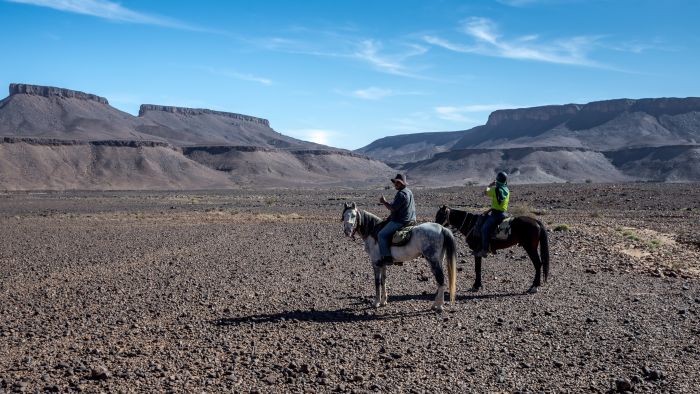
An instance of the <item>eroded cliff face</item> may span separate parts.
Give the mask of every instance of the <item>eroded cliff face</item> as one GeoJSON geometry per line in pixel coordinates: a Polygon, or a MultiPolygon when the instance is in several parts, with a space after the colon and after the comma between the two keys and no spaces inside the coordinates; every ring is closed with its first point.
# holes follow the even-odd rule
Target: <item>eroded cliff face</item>
{"type": "Polygon", "coordinates": [[[109,104],[107,99],[96,95],[72,90],[48,86],[33,85],[27,84],[10,84],[9,91],[9,95],[23,94],[40,96],[45,97],[52,97],[73,98],[81,100],[94,101],[107,105],[109,104]]]}
{"type": "Polygon", "coordinates": [[[188,116],[209,115],[213,115],[220,116],[261,124],[269,128],[269,121],[266,119],[235,113],[217,111],[206,109],[201,109],[181,107],[156,105],[152,104],[144,104],[140,106],[139,117],[143,116],[150,111],[157,111],[188,116]]]}
{"type": "Polygon", "coordinates": [[[527,125],[538,124],[546,124],[550,125],[565,124],[572,130],[579,130],[596,126],[606,122],[624,113],[641,112],[657,117],[664,115],[676,115],[691,112],[700,112],[700,98],[692,97],[688,98],[663,98],[641,99],[620,99],[597,101],[586,104],[572,104],[545,106],[494,111],[489,117],[486,127],[499,128],[516,123],[527,125]]]}
{"type": "Polygon", "coordinates": [[[566,105],[555,105],[536,107],[515,109],[499,110],[492,112],[489,116],[486,126],[493,127],[498,127],[510,122],[548,122],[554,119],[564,119],[569,118],[574,115],[579,111],[581,106],[576,104],[568,104],[566,105]]]}

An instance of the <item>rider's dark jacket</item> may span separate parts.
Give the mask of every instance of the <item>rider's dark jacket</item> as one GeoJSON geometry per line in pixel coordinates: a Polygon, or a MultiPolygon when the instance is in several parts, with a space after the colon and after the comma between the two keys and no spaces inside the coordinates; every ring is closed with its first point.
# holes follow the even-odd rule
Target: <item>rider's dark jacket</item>
{"type": "Polygon", "coordinates": [[[412,192],[406,187],[405,187],[397,192],[391,204],[392,210],[388,220],[401,223],[416,222],[416,210],[412,192]]]}

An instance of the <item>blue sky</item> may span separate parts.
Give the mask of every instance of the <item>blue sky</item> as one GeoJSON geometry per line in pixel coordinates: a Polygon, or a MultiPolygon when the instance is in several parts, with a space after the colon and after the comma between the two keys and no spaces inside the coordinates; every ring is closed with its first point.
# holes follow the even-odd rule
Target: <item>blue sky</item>
{"type": "Polygon", "coordinates": [[[16,82],[64,87],[105,96],[116,108],[135,114],[142,103],[196,107],[241,113],[269,119],[272,127],[283,134],[349,149],[356,149],[384,136],[417,132],[463,130],[484,123],[492,109],[584,102],[614,98],[673,97],[700,96],[700,0],[645,1],[521,0],[481,1],[434,0],[356,1],[204,1],[0,0],[0,86],[16,82]]]}

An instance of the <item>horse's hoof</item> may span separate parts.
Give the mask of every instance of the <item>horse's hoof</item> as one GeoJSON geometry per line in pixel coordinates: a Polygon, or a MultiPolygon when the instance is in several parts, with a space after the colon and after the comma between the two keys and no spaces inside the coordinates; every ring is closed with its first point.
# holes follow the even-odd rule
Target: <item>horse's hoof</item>
{"type": "Polygon", "coordinates": [[[527,293],[530,294],[534,294],[538,292],[538,287],[536,286],[534,286],[529,289],[528,289],[527,293]]]}
{"type": "Polygon", "coordinates": [[[481,286],[477,287],[478,286],[474,286],[468,290],[470,291],[468,292],[477,292],[481,290],[481,286]]]}
{"type": "Polygon", "coordinates": [[[381,303],[377,302],[376,301],[373,305],[375,309],[379,308],[381,305],[381,303]]]}
{"type": "Polygon", "coordinates": [[[380,305],[378,306],[383,307],[387,305],[387,301],[384,301],[378,304],[380,305]]]}

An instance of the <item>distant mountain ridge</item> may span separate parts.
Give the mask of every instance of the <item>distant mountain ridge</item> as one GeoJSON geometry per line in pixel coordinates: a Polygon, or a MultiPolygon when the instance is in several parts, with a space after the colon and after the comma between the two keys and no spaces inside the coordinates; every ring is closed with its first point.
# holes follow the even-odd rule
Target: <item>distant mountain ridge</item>
{"type": "Polygon", "coordinates": [[[17,190],[56,189],[190,189],[238,187],[244,185],[282,186],[336,184],[361,185],[388,179],[393,170],[384,163],[349,151],[291,138],[272,129],[267,119],[229,112],[150,104],[142,105],[137,117],[110,106],[107,99],[93,94],[55,87],[11,83],[9,96],[0,101],[0,189],[17,190]],[[221,146],[237,154],[217,155],[211,153],[221,146]]]}
{"type": "Polygon", "coordinates": [[[648,155],[644,163],[626,163],[624,167],[618,168],[615,159],[610,163],[621,176],[604,169],[600,160],[611,161],[613,157],[628,157],[621,151],[633,149],[660,148],[670,146],[682,147],[665,151],[681,153],[689,160],[697,160],[693,154],[700,143],[700,97],[683,98],[621,99],[598,101],[585,104],[552,105],[526,108],[498,110],[491,113],[486,124],[462,131],[411,134],[385,137],[357,150],[371,157],[391,163],[397,163],[406,170],[412,172],[426,184],[435,184],[427,168],[442,171],[441,179],[450,184],[462,184],[466,182],[484,182],[497,168],[517,172],[523,166],[512,160],[491,159],[490,168],[481,167],[481,174],[455,170],[457,161],[470,162],[485,149],[507,152],[520,148],[528,148],[551,153],[553,149],[562,153],[557,160],[563,164],[566,156],[572,158],[570,148],[601,153],[594,159],[589,156],[591,167],[586,170],[582,167],[575,172],[542,170],[550,164],[545,160],[555,160],[552,155],[540,155],[541,163],[530,162],[525,168],[532,169],[527,176],[522,172],[512,180],[529,182],[580,181],[583,175],[587,181],[610,181],[616,179],[672,181],[700,181],[699,171],[676,171],[658,157],[652,161],[648,155]],[[445,173],[451,167],[451,175],[445,173]]]}

